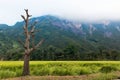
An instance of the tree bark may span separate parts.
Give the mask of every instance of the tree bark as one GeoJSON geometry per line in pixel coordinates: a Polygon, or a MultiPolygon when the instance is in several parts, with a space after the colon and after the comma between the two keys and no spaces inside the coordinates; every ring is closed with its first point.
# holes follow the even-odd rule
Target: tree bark
{"type": "Polygon", "coordinates": [[[30,53],[33,53],[31,52],[37,48],[42,44],[43,40],[42,40],[35,46],[33,38],[34,38],[34,34],[35,32],[34,27],[35,29],[34,25],[35,27],[36,22],[31,26],[31,30],[28,29],[29,25],[29,17],[30,17],[32,16],[28,14],[28,9],[25,9],[26,14],[26,18],[24,15],[21,15],[21,16],[23,19],[25,23],[24,27],[23,27],[25,35],[25,40],[23,43],[20,39],[19,41],[23,46],[25,50],[24,57],[24,63],[23,72],[23,76],[29,75],[30,73],[29,67],[30,53]],[[30,47],[30,39],[32,39],[32,47],[30,47]]]}
{"type": "Polygon", "coordinates": [[[29,66],[30,55],[25,54],[24,57],[24,63],[23,72],[23,76],[30,75],[29,66]]]}

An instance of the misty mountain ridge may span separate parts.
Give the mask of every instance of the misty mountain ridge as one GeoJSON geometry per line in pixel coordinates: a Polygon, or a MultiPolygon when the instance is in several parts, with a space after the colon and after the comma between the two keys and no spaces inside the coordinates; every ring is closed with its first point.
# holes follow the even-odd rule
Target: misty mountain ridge
{"type": "Polygon", "coordinates": [[[37,21],[39,25],[42,24],[49,25],[47,26],[51,25],[57,27],[61,30],[69,30],[74,33],[76,34],[85,36],[90,35],[95,35],[97,32],[102,33],[103,33],[103,36],[108,38],[112,38],[112,36],[116,36],[118,34],[114,34],[116,33],[112,31],[115,31],[119,33],[120,31],[120,21],[113,21],[105,20],[93,22],[87,22],[83,21],[82,23],[82,21],[70,20],[63,18],[61,18],[49,15],[46,15],[44,16],[33,18],[30,19],[30,23],[34,23],[32,22],[37,21]]]}
{"type": "MultiPolygon", "coordinates": [[[[96,51],[102,46],[106,49],[112,49],[119,50],[120,48],[120,21],[108,21],[110,20],[92,22],[86,22],[70,20],[61,18],[54,16],[48,15],[44,15],[46,16],[43,16],[32,18],[29,20],[29,24],[31,24],[35,21],[37,21],[36,28],[37,29],[41,31],[39,32],[37,32],[35,37],[36,43],[41,39],[44,38],[45,40],[44,44],[43,42],[43,47],[47,47],[51,45],[56,47],[59,48],[63,48],[70,44],[76,46],[77,46],[84,49],[83,52],[90,51],[88,50],[96,51]]],[[[24,23],[22,20],[21,22],[17,22],[15,25],[11,26],[9,26],[5,24],[0,24],[0,45],[0,52],[3,53],[5,52],[3,52],[6,47],[5,45],[8,45],[7,48],[8,46],[8,50],[14,48],[19,48],[20,46],[20,45],[17,40],[19,37],[23,39],[24,39],[23,32],[23,27],[24,23]],[[9,42],[10,45],[9,46],[8,43],[9,42]]]]}

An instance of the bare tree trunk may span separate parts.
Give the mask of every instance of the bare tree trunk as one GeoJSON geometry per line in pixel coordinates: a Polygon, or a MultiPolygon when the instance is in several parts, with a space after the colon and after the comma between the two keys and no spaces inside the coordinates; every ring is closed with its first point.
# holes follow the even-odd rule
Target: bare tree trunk
{"type": "Polygon", "coordinates": [[[25,35],[25,41],[24,42],[20,40],[19,41],[23,46],[25,50],[24,57],[24,63],[23,72],[23,76],[29,75],[30,74],[29,65],[30,57],[30,53],[32,53],[32,51],[33,51],[41,45],[44,40],[42,39],[39,43],[35,45],[34,42],[33,38],[34,39],[35,28],[34,30],[36,22],[35,21],[33,25],[31,25],[31,30],[28,29],[29,23],[29,17],[30,17],[32,16],[28,14],[28,9],[25,9],[26,15],[26,17],[22,15],[21,16],[23,19],[25,23],[24,27],[23,27],[25,35]],[[32,47],[30,47],[30,37],[32,40],[32,47]]]}
{"type": "Polygon", "coordinates": [[[28,75],[30,74],[29,67],[29,65],[30,55],[24,55],[24,63],[23,72],[23,76],[28,75]]]}

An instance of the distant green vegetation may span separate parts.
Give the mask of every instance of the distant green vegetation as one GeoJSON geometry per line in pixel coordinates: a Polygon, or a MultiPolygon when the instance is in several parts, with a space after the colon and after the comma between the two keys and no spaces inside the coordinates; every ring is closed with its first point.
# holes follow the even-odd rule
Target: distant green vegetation
{"type": "MultiPolygon", "coordinates": [[[[98,50],[100,51],[90,51],[84,52],[85,48],[80,48],[80,47],[75,45],[69,44],[70,45],[65,45],[67,46],[61,49],[56,47],[52,45],[50,45],[45,48],[41,47],[35,51],[31,54],[31,59],[29,60],[38,60],[36,61],[43,60],[52,61],[50,60],[59,61],[66,61],[73,60],[71,61],[75,60],[73,61],[78,60],[84,60],[82,61],[89,60],[87,61],[92,60],[94,61],[94,60],[98,61],[102,60],[103,61],[120,60],[120,52],[116,50],[112,49],[114,50],[111,49],[111,50],[102,49],[102,47],[98,50]]],[[[23,58],[24,50],[20,48],[15,48],[19,45],[14,44],[14,49],[6,50],[8,49],[4,50],[7,52],[2,54],[0,52],[0,60],[12,60],[10,61],[17,60],[23,60],[23,58]]]]}
{"type": "MultiPolygon", "coordinates": [[[[43,16],[34,18],[31,18],[30,21],[29,25],[33,24],[35,20],[39,21],[37,22],[35,29],[41,32],[36,32],[35,37],[35,43],[39,43],[37,42],[41,39],[42,39],[46,40],[44,42],[39,49],[32,54],[31,59],[32,60],[99,60],[120,60],[120,32],[118,29],[119,24],[120,26],[120,22],[118,21],[111,21],[109,25],[106,26],[100,22],[102,24],[94,23],[90,23],[84,22],[86,23],[80,22],[79,24],[82,26],[78,28],[78,23],[77,24],[68,20],[64,20],[64,19],[49,15],[47,15],[43,16]],[[91,31],[93,29],[92,33],[91,35],[91,31]],[[89,26],[92,25],[92,27],[89,26]]],[[[22,56],[24,52],[23,47],[19,44],[18,39],[19,37],[23,42],[25,38],[25,37],[23,34],[23,28],[24,22],[17,22],[15,25],[11,26],[6,25],[4,24],[0,24],[0,59],[3,60],[22,60],[23,57],[22,56]]]]}
{"type": "MultiPolygon", "coordinates": [[[[116,71],[120,71],[120,61],[31,61],[30,64],[30,75],[43,76],[51,75],[58,76],[62,76],[69,75],[73,76],[80,75],[85,75],[83,74],[88,75],[88,74],[97,73],[106,74],[116,71]]],[[[21,76],[22,72],[22,68],[23,62],[21,61],[0,61],[0,79],[4,78],[15,77],[21,76]]]]}

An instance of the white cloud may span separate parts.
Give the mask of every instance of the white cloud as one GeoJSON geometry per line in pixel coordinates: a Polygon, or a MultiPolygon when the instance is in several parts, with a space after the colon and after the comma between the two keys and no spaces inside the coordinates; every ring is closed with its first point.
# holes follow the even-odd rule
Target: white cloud
{"type": "Polygon", "coordinates": [[[33,16],[33,17],[38,16],[39,16],[47,14],[51,14],[60,16],[72,19],[90,20],[107,19],[119,19],[120,21],[120,0],[0,0],[0,23],[14,24],[17,21],[22,20],[20,16],[22,14],[24,14],[24,8],[28,8],[30,12],[33,16]]]}

